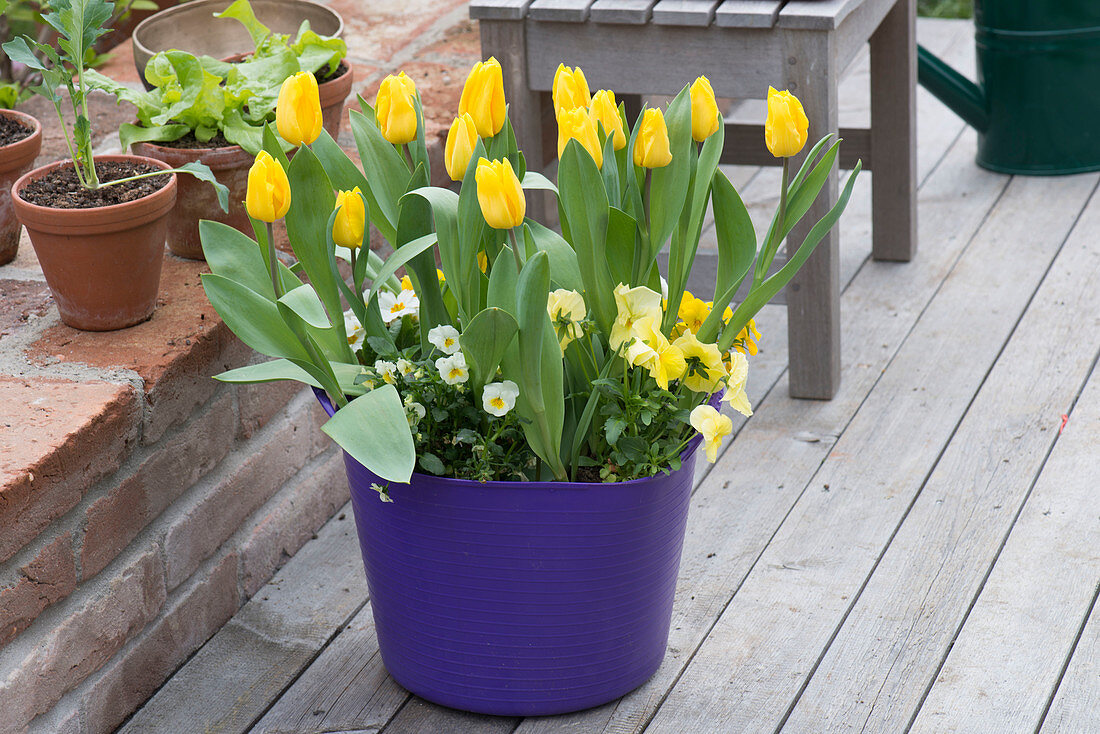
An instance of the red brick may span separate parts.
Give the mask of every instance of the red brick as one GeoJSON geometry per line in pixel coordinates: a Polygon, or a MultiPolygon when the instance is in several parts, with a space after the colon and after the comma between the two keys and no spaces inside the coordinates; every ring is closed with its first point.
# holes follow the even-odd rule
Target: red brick
{"type": "Polygon", "coordinates": [[[232,394],[225,392],[175,436],[154,451],[133,473],[88,507],[84,537],[81,548],[82,578],[87,579],[100,571],[152,520],[161,514],[173,501],[205,475],[230,452],[236,425],[232,394]]]}
{"type": "Polygon", "coordinates": [[[210,271],[204,262],[184,260],[165,252],[158,306],[150,320],[130,328],[113,332],[82,332],[60,324],[49,329],[28,350],[28,358],[39,365],[55,360],[66,363],[80,363],[107,369],[120,368],[134,370],[144,382],[148,412],[145,421],[143,443],[157,441],[167,428],[188,418],[195,408],[207,401],[219,386],[210,376],[225,370],[245,364],[251,355],[222,322],[207,299],[201,285],[200,274],[210,271]]]}
{"type": "Polygon", "coordinates": [[[76,588],[76,572],[73,554],[71,533],[67,532],[43,548],[33,560],[20,569],[21,576],[15,585],[0,591],[0,648],[29,625],[46,607],[68,596],[76,588]]]}
{"type": "Polygon", "coordinates": [[[300,383],[289,381],[281,381],[272,383],[242,384],[237,387],[238,409],[240,418],[239,437],[243,439],[249,439],[254,432],[266,425],[279,411],[283,410],[291,399],[306,388],[300,383]]]}
{"type": "Polygon", "coordinates": [[[49,711],[63,695],[101,667],[127,642],[157,616],[165,601],[164,568],[157,547],[152,547],[103,586],[97,586],[93,597],[67,615],[58,626],[44,634],[40,642],[19,660],[0,660],[0,698],[4,703],[5,715],[2,724],[17,731],[37,715],[49,711]]]}
{"type": "Polygon", "coordinates": [[[238,557],[231,553],[205,576],[195,580],[169,600],[169,608],[137,641],[108,664],[82,697],[88,731],[111,731],[148,699],[188,656],[196,650],[233,616],[240,604],[237,582],[238,557]]]}
{"type": "Polygon", "coordinates": [[[0,279],[0,293],[4,294],[0,301],[0,338],[11,335],[24,326],[32,316],[42,317],[47,313],[52,302],[52,298],[48,287],[44,282],[8,279],[0,279]]]}
{"type": "Polygon", "coordinates": [[[131,387],[100,382],[74,382],[53,379],[0,377],[0,489],[0,561],[8,559],[49,524],[74,506],[93,483],[117,470],[137,440],[139,417],[135,395],[131,387]]]}
{"type": "Polygon", "coordinates": [[[277,492],[314,454],[315,430],[300,404],[298,408],[285,420],[254,436],[250,443],[243,445],[239,453],[254,452],[244,461],[202,488],[202,493],[195,505],[187,509],[178,523],[169,530],[165,539],[169,589],[173,589],[193,572],[203,560],[211,555],[240,527],[247,517],[277,492]]]}
{"type": "Polygon", "coordinates": [[[349,495],[342,452],[335,449],[318,463],[308,467],[265,508],[265,513],[255,524],[241,548],[241,573],[244,595],[250,597],[257,592],[297,550],[348,501],[349,495]]]}

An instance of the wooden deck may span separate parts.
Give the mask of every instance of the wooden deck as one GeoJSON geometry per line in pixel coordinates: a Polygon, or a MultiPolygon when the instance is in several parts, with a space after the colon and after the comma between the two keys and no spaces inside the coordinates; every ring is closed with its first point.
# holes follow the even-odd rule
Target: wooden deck
{"type": "MultiPolygon", "coordinates": [[[[770,305],[760,319],[764,350],[751,362],[750,393],[757,414],[743,422],[713,469],[700,471],[688,527],[667,656],[648,684],[612,704],[570,715],[525,720],[467,715],[410,696],[387,676],[378,654],[350,507],[330,522],[124,726],[125,732],[573,732],[1100,732],[1100,373],[1092,377],[1100,347],[1100,206],[1097,175],[1051,178],[1007,177],[974,166],[975,135],[922,89],[919,97],[920,245],[911,264],[870,262],[869,180],[864,176],[843,223],[843,379],[838,397],[828,402],[795,401],[787,396],[784,307],[770,305]]],[[[920,21],[920,42],[965,69],[972,68],[972,26],[966,22],[920,21]]],[[[737,167],[732,174],[755,214],[771,211],[778,171],[737,167]]],[[[843,89],[844,124],[867,122],[867,58],[850,67],[843,89]]]]}

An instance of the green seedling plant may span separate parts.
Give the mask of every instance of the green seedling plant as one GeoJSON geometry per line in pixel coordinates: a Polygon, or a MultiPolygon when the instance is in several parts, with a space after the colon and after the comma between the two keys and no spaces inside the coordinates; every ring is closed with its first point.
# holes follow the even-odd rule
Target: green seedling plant
{"type": "Polygon", "coordinates": [[[217,182],[209,168],[195,161],[176,169],[135,175],[107,182],[100,181],[95,170],[92,133],[88,108],[88,87],[86,77],[91,71],[86,66],[85,60],[96,39],[107,32],[106,23],[111,19],[114,3],[107,0],[53,0],[50,11],[42,16],[44,21],[58,32],[58,49],[22,36],[4,44],[3,49],[13,61],[25,64],[41,73],[42,81],[32,90],[53,103],[78,180],[83,187],[90,190],[166,173],[187,173],[215,186],[222,209],[228,209],[228,189],[217,182]],[[66,89],[73,122],[71,126],[66,123],[63,107],[66,97],[58,91],[66,89]],[[36,53],[46,59],[48,63],[42,63],[36,53]]]}
{"type": "MultiPolygon", "coordinates": [[[[133,90],[95,71],[87,72],[89,84],[137,107],[138,124],[125,123],[120,126],[119,137],[123,150],[138,142],[172,142],[191,132],[199,142],[207,142],[220,132],[225,139],[254,155],[262,148],[262,125],[273,120],[280,87],[287,78],[303,71],[323,76],[335,71],[346,54],[346,45],[342,39],[322,36],[310,29],[308,21],[303,21],[294,40],[287,35],[274,33],[257,19],[248,0],[237,0],[214,18],[239,22],[248,32],[254,44],[253,52],[240,61],[232,63],[175,49],[156,53],[144,69],[145,80],[152,86],[151,91],[133,90]]],[[[286,151],[293,147],[283,141],[281,148],[286,151]]]]}

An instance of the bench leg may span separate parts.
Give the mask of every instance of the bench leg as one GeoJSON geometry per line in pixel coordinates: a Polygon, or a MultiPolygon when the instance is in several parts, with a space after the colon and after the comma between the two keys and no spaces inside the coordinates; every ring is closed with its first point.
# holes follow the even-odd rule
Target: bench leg
{"type": "MultiPolygon", "coordinates": [[[[526,64],[526,30],[524,21],[495,21],[481,20],[479,26],[483,59],[493,55],[502,66],[506,99],[510,108],[509,112],[519,148],[524,154],[528,167],[542,172],[546,156],[543,125],[545,95],[530,88],[526,64]]],[[[552,193],[535,190],[527,192],[527,216],[545,223],[551,210],[556,221],[557,212],[552,193]]]]}
{"type": "Polygon", "coordinates": [[[915,0],[897,0],[870,40],[871,86],[871,146],[874,168],[872,179],[872,196],[873,256],[875,260],[910,261],[917,248],[916,173],[916,75],[915,0]]]}
{"type": "MultiPolygon", "coordinates": [[[[835,227],[820,243],[787,288],[789,360],[789,393],[794,398],[831,399],[839,388],[840,372],[839,260],[839,236],[835,227]]],[[[827,133],[838,131],[837,85],[839,72],[832,35],[827,33],[787,31],[785,77],[787,88],[801,100],[809,121],[809,138],[805,150],[827,133]]],[[[817,200],[787,238],[787,248],[790,255],[802,243],[812,226],[832,208],[838,196],[838,174],[834,166],[817,200]]],[[[791,161],[792,177],[804,158],[804,153],[791,161]]]]}

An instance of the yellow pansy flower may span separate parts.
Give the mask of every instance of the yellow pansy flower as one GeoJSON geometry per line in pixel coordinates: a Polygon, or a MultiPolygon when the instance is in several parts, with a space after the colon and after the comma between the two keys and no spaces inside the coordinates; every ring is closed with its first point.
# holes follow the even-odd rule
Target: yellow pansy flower
{"type": "Polygon", "coordinates": [[[709,394],[715,392],[726,372],[721,352],[715,344],[701,343],[692,331],[687,331],[672,343],[681,350],[686,362],[686,368],[682,382],[687,388],[695,392],[709,394]]]}
{"type": "Polygon", "coordinates": [[[678,312],[679,319],[684,322],[687,329],[692,332],[697,332],[709,315],[711,308],[709,304],[701,299],[697,298],[689,291],[684,291],[678,312]]]}
{"type": "Polygon", "coordinates": [[[691,425],[702,435],[708,461],[714,463],[717,458],[717,452],[723,438],[732,433],[733,426],[730,418],[721,414],[714,408],[709,405],[699,405],[691,413],[689,419],[691,425]]]}
{"type": "Polygon", "coordinates": [[[739,412],[747,417],[753,414],[746,392],[746,387],[748,371],[748,360],[741,352],[730,352],[730,367],[727,382],[726,391],[722,399],[739,412]]]}
{"type": "Polygon", "coordinates": [[[609,343],[612,349],[618,350],[638,334],[635,329],[636,323],[641,319],[650,318],[659,322],[661,318],[661,295],[644,286],[629,288],[621,283],[614,289],[614,296],[617,308],[617,316],[612,328],[609,343]]]}
{"type": "Polygon", "coordinates": [[[748,323],[738,334],[733,343],[734,349],[743,354],[746,352],[751,355],[755,356],[758,352],[758,343],[761,337],[761,333],[757,330],[754,319],[750,319],[748,323]]]}
{"type": "Polygon", "coordinates": [[[580,338],[583,334],[583,328],[580,322],[586,317],[587,313],[585,303],[581,294],[574,290],[558,289],[548,295],[548,312],[557,334],[562,353],[572,340],[580,338]]]}

